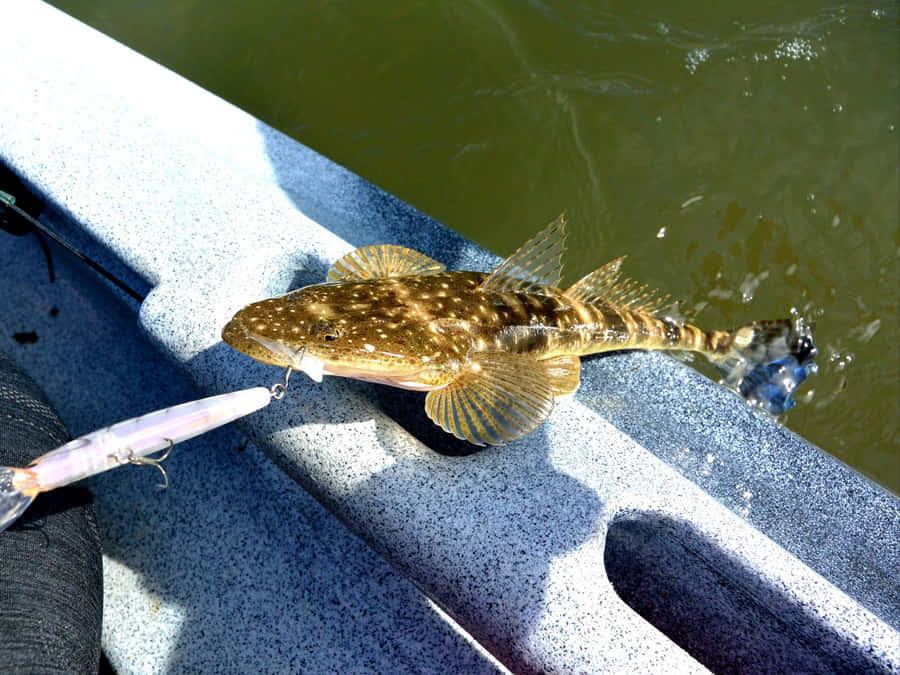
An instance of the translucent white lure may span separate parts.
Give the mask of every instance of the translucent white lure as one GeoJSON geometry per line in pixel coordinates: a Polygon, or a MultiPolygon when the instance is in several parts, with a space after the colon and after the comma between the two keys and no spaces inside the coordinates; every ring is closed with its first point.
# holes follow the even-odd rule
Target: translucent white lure
{"type": "Polygon", "coordinates": [[[150,459],[148,455],[171,447],[175,444],[199,435],[263,408],[274,398],[282,398],[288,377],[283,384],[278,384],[271,388],[257,387],[189,402],[126,420],[76,439],[36,459],[25,468],[0,467],[0,533],[17,519],[39,493],[51,490],[122,465],[131,463],[155,465],[162,469],[158,459],[150,459]]]}

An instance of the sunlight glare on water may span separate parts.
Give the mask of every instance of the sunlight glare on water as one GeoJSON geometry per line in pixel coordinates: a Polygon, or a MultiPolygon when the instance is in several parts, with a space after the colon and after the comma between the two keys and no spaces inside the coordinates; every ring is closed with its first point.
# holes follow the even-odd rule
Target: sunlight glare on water
{"type": "Polygon", "coordinates": [[[817,2],[734,4],[633,2],[612,12],[597,3],[482,0],[442,3],[267,2],[54,0],[63,8],[219,94],[498,253],[507,253],[565,209],[571,224],[567,282],[627,252],[626,274],[670,292],[707,328],[733,327],[751,320],[799,315],[815,322],[820,368],[798,393],[802,403],[781,418],[789,427],[893,489],[900,492],[900,353],[898,349],[899,143],[896,129],[900,91],[898,4],[884,0],[835,4],[817,2]]]}

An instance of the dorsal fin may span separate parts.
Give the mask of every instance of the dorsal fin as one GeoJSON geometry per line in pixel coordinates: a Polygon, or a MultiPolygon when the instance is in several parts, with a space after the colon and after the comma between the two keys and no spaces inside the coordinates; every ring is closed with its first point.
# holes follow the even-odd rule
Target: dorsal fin
{"type": "Polygon", "coordinates": [[[557,287],[562,277],[562,256],[565,249],[566,227],[567,220],[564,212],[546,227],[530,239],[498,266],[495,270],[482,284],[481,290],[503,292],[533,292],[546,287],[557,287]]]}
{"type": "Polygon", "coordinates": [[[661,310],[669,300],[669,296],[660,294],[646,285],[641,285],[629,278],[621,279],[621,266],[625,256],[613,260],[584,277],[564,292],[566,296],[573,300],[592,305],[605,305],[616,308],[655,314],[661,310]]]}
{"type": "Polygon", "coordinates": [[[621,265],[627,256],[622,256],[611,261],[582,278],[563,293],[569,298],[587,304],[593,304],[604,298],[605,294],[615,285],[621,274],[621,265]]]}
{"type": "Polygon", "coordinates": [[[328,281],[354,281],[381,278],[439,273],[446,269],[444,265],[412,249],[394,245],[374,245],[356,249],[336,261],[329,271],[327,277],[328,281]]]}

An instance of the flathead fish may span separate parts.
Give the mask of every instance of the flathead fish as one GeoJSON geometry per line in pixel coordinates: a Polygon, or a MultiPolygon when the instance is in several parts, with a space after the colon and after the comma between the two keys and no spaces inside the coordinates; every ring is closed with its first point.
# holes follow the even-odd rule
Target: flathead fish
{"type": "Polygon", "coordinates": [[[341,376],[426,392],[425,413],[447,432],[478,445],[507,443],[530,433],[549,417],[557,398],[575,393],[580,383],[580,357],[606,351],[632,349],[698,352],[708,357],[747,398],[777,413],[791,406],[791,392],[809,374],[816,351],[808,328],[800,321],[783,320],[755,322],[730,331],[705,331],[660,313],[667,299],[621,275],[622,257],[610,262],[563,291],[560,287],[567,220],[561,215],[491,272],[446,271],[444,265],[416,251],[396,245],[365,246],[344,256],[329,270],[327,282],[251,304],[238,312],[222,331],[225,343],[263,363],[302,370],[319,382],[323,375],[341,376]]]}

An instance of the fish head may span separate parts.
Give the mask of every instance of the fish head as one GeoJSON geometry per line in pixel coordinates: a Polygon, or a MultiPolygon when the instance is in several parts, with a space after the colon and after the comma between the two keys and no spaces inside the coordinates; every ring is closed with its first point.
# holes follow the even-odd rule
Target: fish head
{"type": "Polygon", "coordinates": [[[323,374],[350,377],[414,389],[431,389],[441,368],[436,357],[440,351],[441,332],[433,327],[431,316],[403,300],[413,294],[393,280],[371,280],[367,281],[329,283],[310,286],[280,297],[253,303],[239,311],[224,328],[222,338],[227,344],[262,363],[301,370],[318,382],[323,374]]]}

